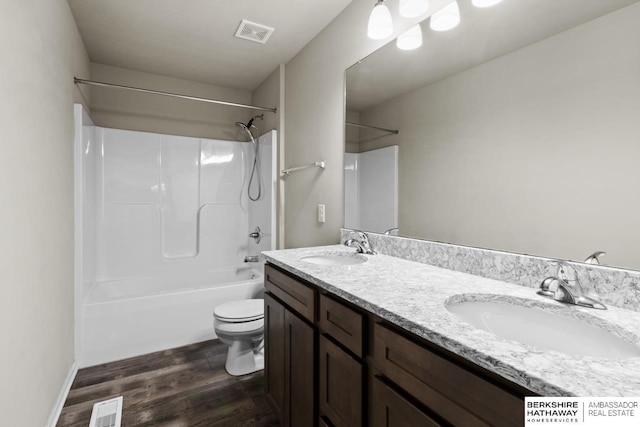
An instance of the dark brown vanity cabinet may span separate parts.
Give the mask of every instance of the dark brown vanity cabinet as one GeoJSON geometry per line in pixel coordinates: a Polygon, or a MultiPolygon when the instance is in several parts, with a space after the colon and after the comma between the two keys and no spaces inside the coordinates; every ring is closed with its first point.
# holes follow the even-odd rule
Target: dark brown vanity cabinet
{"type": "Polygon", "coordinates": [[[364,418],[363,393],[364,384],[363,339],[365,328],[365,316],[359,312],[329,296],[321,294],[319,298],[319,313],[318,326],[321,334],[319,342],[319,404],[320,418],[326,423],[335,427],[362,426],[364,418]]]}
{"type": "Polygon", "coordinates": [[[495,374],[486,371],[487,377],[483,378],[479,367],[474,367],[468,362],[462,364],[453,360],[453,355],[444,356],[445,350],[431,349],[406,335],[397,332],[381,323],[376,322],[373,328],[373,358],[375,367],[382,377],[407,394],[439,419],[456,426],[521,426],[524,421],[524,396],[528,392],[514,384],[508,384],[506,380],[498,382],[491,379],[495,374]],[[478,371],[473,372],[470,368],[478,371]]]}
{"type": "Polygon", "coordinates": [[[283,426],[358,427],[471,426],[521,426],[524,422],[524,396],[533,393],[446,350],[389,323],[373,314],[317,288],[313,285],[268,264],[265,269],[265,358],[266,392],[283,426]]]}
{"type": "Polygon", "coordinates": [[[436,427],[443,425],[428,415],[384,382],[381,376],[374,376],[370,384],[371,391],[370,408],[370,427],[388,427],[413,426],[436,427]]]}
{"type": "MultiPolygon", "coordinates": [[[[266,393],[273,409],[282,425],[286,427],[313,426],[315,421],[315,400],[316,392],[315,371],[317,350],[316,345],[316,332],[314,327],[306,320],[273,296],[268,291],[265,295],[265,381],[266,393]]],[[[267,290],[276,285],[272,282],[265,281],[267,290]]],[[[292,289],[287,288],[290,294],[299,288],[295,283],[292,289]]]]}

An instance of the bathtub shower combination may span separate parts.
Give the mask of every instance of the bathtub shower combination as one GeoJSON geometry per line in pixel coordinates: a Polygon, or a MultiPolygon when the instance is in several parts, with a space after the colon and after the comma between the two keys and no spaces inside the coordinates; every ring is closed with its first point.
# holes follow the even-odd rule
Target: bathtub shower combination
{"type": "Polygon", "coordinates": [[[245,257],[259,255],[260,251],[274,248],[274,187],[273,146],[275,130],[258,138],[263,193],[257,201],[249,201],[247,188],[256,151],[252,143],[164,135],[104,128],[88,125],[86,115],[80,139],[76,141],[76,195],[82,202],[76,208],[80,235],[80,271],[76,271],[76,297],[81,303],[75,308],[78,317],[77,350],[80,366],[89,366],[215,338],[213,326],[213,309],[223,303],[240,299],[261,298],[263,286],[262,265],[254,262],[244,263],[245,257]],[[259,245],[248,235],[260,226],[262,233],[259,245]]]}

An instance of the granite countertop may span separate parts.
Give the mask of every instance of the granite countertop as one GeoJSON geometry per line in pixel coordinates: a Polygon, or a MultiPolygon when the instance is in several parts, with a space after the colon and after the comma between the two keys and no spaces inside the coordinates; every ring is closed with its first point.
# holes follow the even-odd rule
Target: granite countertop
{"type": "Polygon", "coordinates": [[[621,359],[607,359],[573,355],[542,349],[506,339],[479,329],[461,320],[446,309],[446,303],[471,299],[492,300],[498,294],[501,301],[510,300],[520,305],[525,298],[527,303],[582,320],[587,320],[640,347],[640,313],[613,307],[603,310],[566,305],[537,295],[534,289],[383,255],[359,255],[367,258],[367,262],[353,265],[329,266],[316,265],[299,259],[306,256],[322,254],[353,254],[354,250],[341,245],[262,252],[266,260],[404,329],[430,341],[536,393],[545,396],[640,396],[640,357],[621,359]]]}

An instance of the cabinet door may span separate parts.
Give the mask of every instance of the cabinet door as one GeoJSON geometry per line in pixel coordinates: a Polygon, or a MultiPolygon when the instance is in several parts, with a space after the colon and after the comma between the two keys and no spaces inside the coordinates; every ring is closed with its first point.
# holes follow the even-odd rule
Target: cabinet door
{"type": "Polygon", "coordinates": [[[287,413],[284,426],[300,427],[313,426],[315,419],[314,407],[315,397],[314,367],[315,361],[315,333],[314,328],[286,309],[285,314],[285,346],[286,352],[285,361],[286,377],[288,381],[287,400],[287,413]]]}
{"type": "Polygon", "coordinates": [[[370,386],[372,386],[370,408],[370,423],[371,427],[413,427],[417,426],[432,427],[442,426],[382,382],[375,376],[370,386]]]}
{"type": "Polygon", "coordinates": [[[265,294],[264,330],[265,346],[265,390],[267,398],[270,402],[275,414],[279,420],[283,420],[285,405],[285,394],[286,388],[285,365],[285,308],[268,294],[265,294]]]}
{"type": "Polygon", "coordinates": [[[320,336],[319,345],[319,378],[320,388],[319,403],[320,415],[328,418],[335,427],[357,427],[362,425],[362,394],[363,384],[362,379],[363,367],[360,363],[324,336],[320,336]]]}

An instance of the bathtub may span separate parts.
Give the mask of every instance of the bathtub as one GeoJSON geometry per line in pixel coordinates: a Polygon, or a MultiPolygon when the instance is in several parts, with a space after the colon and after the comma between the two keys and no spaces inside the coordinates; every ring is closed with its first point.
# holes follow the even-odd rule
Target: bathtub
{"type": "Polygon", "coordinates": [[[242,266],[211,271],[206,275],[199,275],[197,280],[166,277],[160,280],[148,278],[118,280],[95,283],[85,293],[82,306],[83,321],[81,326],[80,367],[86,367],[216,338],[213,328],[213,311],[216,306],[235,299],[263,298],[263,275],[258,266],[242,266]]]}

